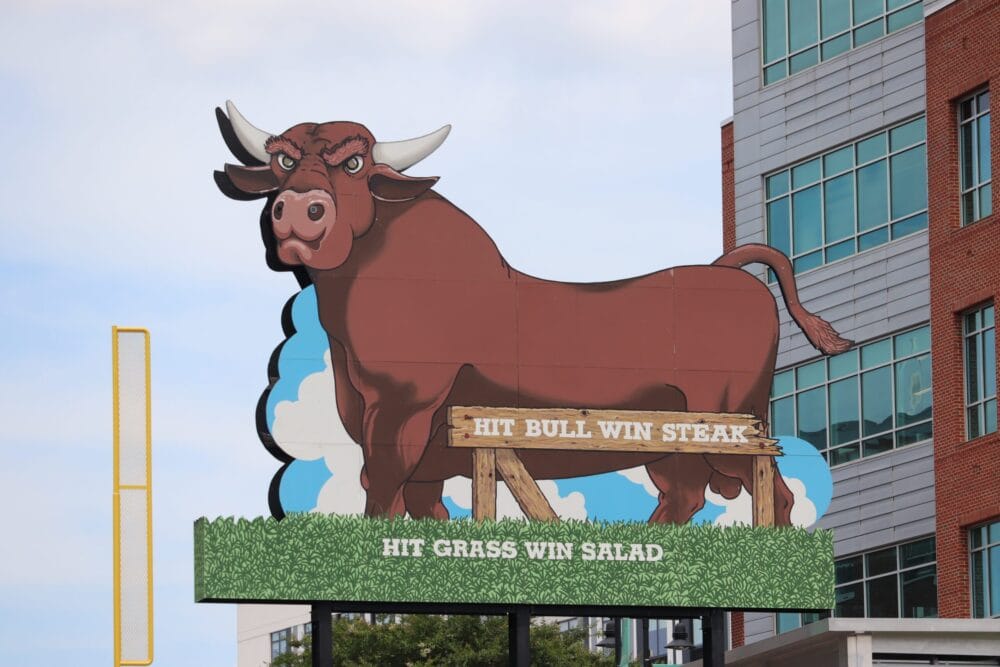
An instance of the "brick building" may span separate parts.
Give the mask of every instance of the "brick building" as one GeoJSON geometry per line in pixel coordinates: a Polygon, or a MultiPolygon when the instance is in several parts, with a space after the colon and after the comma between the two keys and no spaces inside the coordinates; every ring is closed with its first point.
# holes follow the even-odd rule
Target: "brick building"
{"type": "MultiPolygon", "coordinates": [[[[806,614],[732,614],[732,659],[737,664],[799,664],[777,658],[790,642],[818,642],[817,636],[847,623],[853,632],[864,632],[864,622],[837,619],[901,618],[878,632],[928,632],[941,624],[907,625],[906,618],[1000,619],[1000,437],[997,432],[994,302],[1000,292],[1000,218],[996,213],[991,179],[1000,140],[990,129],[991,90],[1000,89],[1000,1],[988,0],[732,0],[734,116],[722,126],[724,248],[755,242],[777,246],[793,259],[803,302],[857,344],[851,352],[823,361],[782,311],[782,332],[771,409],[772,433],[796,435],[814,444],[828,460],[834,477],[834,500],[820,527],[834,529],[838,603],[834,611],[806,614]]],[[[1000,632],[1000,621],[974,621],[948,626],[954,632],[1000,632]]],[[[928,639],[911,664],[929,664],[944,644],[928,639]]],[[[994,658],[970,648],[967,664],[998,664],[994,658]]],[[[866,664],[893,657],[869,652],[866,664]]]]}

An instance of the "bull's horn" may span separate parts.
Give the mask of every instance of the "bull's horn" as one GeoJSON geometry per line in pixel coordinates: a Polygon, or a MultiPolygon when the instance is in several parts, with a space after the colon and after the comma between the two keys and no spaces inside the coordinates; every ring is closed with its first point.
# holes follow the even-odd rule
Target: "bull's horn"
{"type": "Polygon", "coordinates": [[[272,135],[250,124],[246,119],[237,109],[231,100],[226,100],[227,112],[235,134],[243,147],[255,158],[266,164],[272,159],[265,149],[265,143],[272,135]]]}
{"type": "Polygon", "coordinates": [[[441,145],[450,132],[451,126],[446,125],[431,133],[414,139],[391,142],[380,142],[375,144],[372,153],[374,162],[385,164],[400,172],[419,162],[428,156],[441,145]]]}

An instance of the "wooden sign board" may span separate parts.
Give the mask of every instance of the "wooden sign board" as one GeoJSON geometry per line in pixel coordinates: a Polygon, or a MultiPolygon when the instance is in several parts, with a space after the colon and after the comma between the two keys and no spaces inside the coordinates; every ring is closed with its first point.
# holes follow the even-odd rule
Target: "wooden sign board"
{"type": "Polygon", "coordinates": [[[763,455],[780,456],[782,452],[776,441],[765,436],[763,424],[756,416],[747,414],[575,409],[561,408],[550,409],[456,406],[449,409],[449,446],[479,448],[633,452],[646,453],[681,453],[763,455]]]}

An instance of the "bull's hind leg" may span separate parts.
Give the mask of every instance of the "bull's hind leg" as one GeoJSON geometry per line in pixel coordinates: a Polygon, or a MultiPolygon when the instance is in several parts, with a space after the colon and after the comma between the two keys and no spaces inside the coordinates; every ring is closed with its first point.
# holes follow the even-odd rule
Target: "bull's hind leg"
{"type": "Polygon", "coordinates": [[[658,504],[649,519],[649,523],[686,523],[705,503],[704,490],[712,476],[713,471],[702,455],[688,454],[670,454],[646,466],[648,474],[659,491],[658,504]]]}
{"type": "Polygon", "coordinates": [[[408,482],[404,488],[404,495],[406,510],[412,518],[430,518],[446,520],[451,516],[442,501],[443,481],[434,482],[408,482]]]}

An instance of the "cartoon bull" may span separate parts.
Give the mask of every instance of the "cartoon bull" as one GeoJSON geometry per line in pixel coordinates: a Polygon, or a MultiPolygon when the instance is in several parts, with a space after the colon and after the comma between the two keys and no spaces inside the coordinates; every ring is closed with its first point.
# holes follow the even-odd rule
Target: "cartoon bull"
{"type": "MultiPolygon", "coordinates": [[[[815,347],[826,355],[843,351],[851,344],[800,304],[790,262],[782,253],[763,245],[743,245],[707,266],[674,267],[631,279],[591,284],[547,281],[519,272],[507,263],[490,237],[473,219],[431,188],[437,180],[402,174],[441,145],[449,131],[448,125],[419,139],[378,143],[366,127],[352,122],[302,123],[276,135],[255,128],[227,101],[228,116],[217,108],[221,132],[242,166],[228,164],[215,177],[222,192],[236,199],[268,198],[261,218],[272,268],[295,268],[302,279],[315,285],[320,321],[328,336],[336,387],[336,407],[349,435],[363,447],[362,484],[367,492],[366,515],[448,518],[442,499],[443,481],[457,475],[472,476],[471,450],[447,447],[446,409],[458,405],[752,413],[765,422],[777,350],[779,321],[774,296],[764,284],[739,267],[758,261],[773,268],[789,312],[815,347]]],[[[660,494],[650,521],[684,523],[703,505],[706,484],[729,499],[752,487],[752,457],[719,455],[575,452],[520,451],[524,465],[535,479],[578,477],[644,465],[660,494]]],[[[788,525],[793,497],[779,475],[774,485],[775,522],[788,525]]]]}

